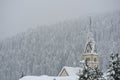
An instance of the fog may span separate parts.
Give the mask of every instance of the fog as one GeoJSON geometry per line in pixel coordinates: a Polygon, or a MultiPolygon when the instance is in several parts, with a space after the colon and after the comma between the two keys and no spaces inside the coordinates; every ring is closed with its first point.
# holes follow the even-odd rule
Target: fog
{"type": "Polygon", "coordinates": [[[120,10],[120,0],[0,0],[0,40],[2,40],[8,37],[10,37],[15,35],[18,33],[28,30],[29,28],[33,28],[41,25],[45,25],[54,24],[62,21],[67,20],[75,19],[81,16],[89,15],[93,15],[97,14],[97,15],[106,13],[110,13],[115,11],[120,10]]]}

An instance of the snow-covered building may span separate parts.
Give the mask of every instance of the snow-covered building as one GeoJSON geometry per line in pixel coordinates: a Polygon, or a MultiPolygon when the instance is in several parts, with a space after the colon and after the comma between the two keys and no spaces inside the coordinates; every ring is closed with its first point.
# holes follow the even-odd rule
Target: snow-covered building
{"type": "Polygon", "coordinates": [[[65,67],[67,66],[63,67],[59,74],[57,75],[60,76],[80,76],[78,75],[82,72],[82,68],[78,67],[65,67]]]}

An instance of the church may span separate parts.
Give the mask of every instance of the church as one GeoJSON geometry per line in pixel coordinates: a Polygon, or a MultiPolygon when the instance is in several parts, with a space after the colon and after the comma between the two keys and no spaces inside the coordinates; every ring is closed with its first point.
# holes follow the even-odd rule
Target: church
{"type": "MultiPolygon", "coordinates": [[[[91,37],[86,44],[85,47],[84,54],[82,56],[82,61],[86,62],[84,61],[87,60],[90,67],[94,68],[99,66],[99,60],[98,56],[99,58],[96,48],[95,42],[91,37]]],[[[82,72],[82,68],[78,67],[65,67],[67,66],[63,67],[62,69],[58,75],[59,76],[73,76],[78,75],[82,72]]],[[[84,63],[83,62],[83,64],[84,64],[84,63]]]]}
{"type": "MultiPolygon", "coordinates": [[[[86,42],[83,55],[81,57],[81,61],[79,61],[83,64],[81,65],[85,65],[85,63],[87,60],[89,67],[94,68],[99,67],[99,57],[98,59],[99,56],[97,52],[96,45],[92,32],[91,27],[91,19],[90,22],[90,30],[88,32],[87,38],[88,38],[86,42]]],[[[44,79],[45,80],[51,79],[49,80],[78,80],[78,76],[82,73],[83,69],[84,68],[79,66],[77,67],[72,67],[64,66],[59,73],[58,76],[45,76],[45,75],[37,77],[38,76],[26,76],[20,79],[21,80],[27,80],[32,79],[36,80],[34,79],[39,80],[37,79],[42,80],[44,79]]]]}
{"type": "MultiPolygon", "coordinates": [[[[86,59],[88,63],[91,68],[94,68],[99,66],[99,56],[97,52],[96,45],[92,32],[91,27],[91,18],[90,20],[90,28],[88,32],[88,37],[87,35],[88,38],[85,46],[84,53],[81,58],[82,59],[81,63],[82,61],[84,65],[85,63],[86,59]]],[[[79,67],[63,67],[59,74],[57,75],[60,76],[72,76],[77,75],[77,76],[81,73],[83,69],[79,67]]]]}

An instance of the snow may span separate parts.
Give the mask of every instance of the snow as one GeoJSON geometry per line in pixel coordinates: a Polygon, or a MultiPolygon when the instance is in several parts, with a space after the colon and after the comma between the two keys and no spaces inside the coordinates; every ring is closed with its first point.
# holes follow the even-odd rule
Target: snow
{"type": "Polygon", "coordinates": [[[103,75],[103,77],[107,80],[108,78],[109,73],[107,72],[106,71],[103,75]]]}
{"type": "Polygon", "coordinates": [[[26,76],[18,80],[78,80],[79,77],[77,76],[73,76],[61,77],[49,76],[44,76],[46,75],[42,76],[26,76]]]}
{"type": "MultiPolygon", "coordinates": [[[[42,74],[51,75],[57,75],[61,67],[61,66],[65,65],[74,66],[81,65],[77,62],[80,60],[81,56],[84,52],[83,50],[85,46],[85,44],[87,40],[87,30],[89,26],[89,20],[90,19],[86,18],[81,19],[82,17],[77,20],[70,21],[62,23],[49,26],[42,26],[17,35],[1,42],[0,43],[0,62],[1,60],[0,67],[0,80],[18,80],[21,76],[22,72],[26,75],[30,74],[39,75],[44,75],[42,74]],[[73,62],[77,64],[73,64],[73,63],[73,62]]],[[[108,65],[109,56],[111,52],[111,51],[116,52],[120,54],[120,11],[119,13],[115,13],[101,16],[91,17],[92,19],[92,26],[94,37],[95,37],[96,45],[99,55],[99,65],[101,70],[105,72],[106,70],[106,65],[108,65]],[[117,43],[112,48],[112,46],[114,42],[117,43]],[[112,22],[113,26],[111,24],[112,22]]]]}
{"type": "Polygon", "coordinates": [[[85,60],[80,61],[81,64],[84,64],[85,62],[85,60]]]}
{"type": "Polygon", "coordinates": [[[75,76],[80,74],[81,71],[82,73],[82,68],[78,67],[69,67],[65,66],[65,68],[64,66],[58,76],[61,74],[64,69],[65,69],[69,76],[75,76]]]}

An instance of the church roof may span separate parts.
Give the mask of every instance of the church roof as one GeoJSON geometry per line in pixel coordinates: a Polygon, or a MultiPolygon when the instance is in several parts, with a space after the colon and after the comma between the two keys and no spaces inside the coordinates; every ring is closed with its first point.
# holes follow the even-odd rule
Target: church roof
{"type": "Polygon", "coordinates": [[[82,70],[82,68],[78,67],[70,67],[64,66],[66,67],[63,67],[61,71],[58,75],[58,76],[62,74],[61,73],[64,71],[62,70],[66,70],[66,71],[69,77],[70,76],[75,76],[79,74],[82,70]]]}

